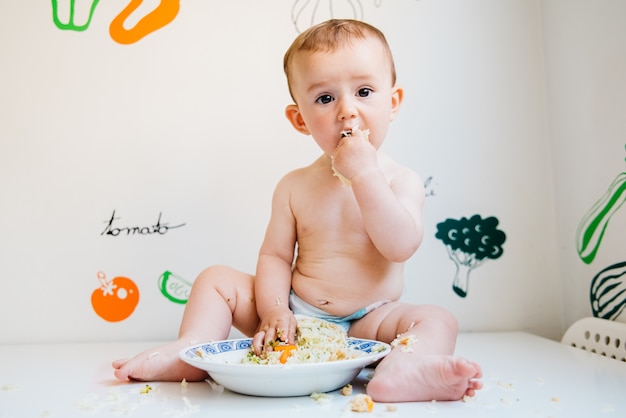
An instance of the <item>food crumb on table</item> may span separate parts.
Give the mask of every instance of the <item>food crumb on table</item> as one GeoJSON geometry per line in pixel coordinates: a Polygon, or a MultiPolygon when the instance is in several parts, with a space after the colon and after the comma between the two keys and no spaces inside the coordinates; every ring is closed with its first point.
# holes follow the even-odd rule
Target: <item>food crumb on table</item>
{"type": "Polygon", "coordinates": [[[350,407],[353,412],[371,412],[374,407],[374,403],[372,399],[369,395],[363,394],[359,394],[355,396],[350,400],[350,407]]]}
{"type": "Polygon", "coordinates": [[[513,389],[513,383],[505,383],[499,380],[497,384],[502,387],[508,389],[513,389]]]}
{"type": "Polygon", "coordinates": [[[224,387],[218,383],[213,380],[212,378],[208,377],[204,380],[211,386],[212,391],[219,394],[223,393],[224,389],[224,387]]]}
{"type": "Polygon", "coordinates": [[[185,396],[183,396],[182,399],[185,405],[187,411],[188,410],[195,410],[199,408],[199,405],[195,404],[194,404],[185,396]]]}
{"type": "Polygon", "coordinates": [[[324,393],[313,392],[312,394],[311,392],[310,398],[317,402],[321,402],[330,400],[330,396],[328,394],[324,393]]]}
{"type": "Polygon", "coordinates": [[[429,404],[426,408],[431,411],[434,411],[436,409],[436,405],[437,401],[434,399],[432,400],[431,400],[429,404]]]}
{"type": "Polygon", "coordinates": [[[110,389],[112,390],[107,391],[105,396],[105,400],[110,403],[119,402],[124,400],[127,398],[126,396],[121,394],[119,390],[115,389],[110,389]]]}
{"type": "Polygon", "coordinates": [[[342,388],[340,392],[342,396],[351,396],[353,392],[353,389],[351,384],[348,384],[342,388]]]}
{"type": "Polygon", "coordinates": [[[461,398],[462,402],[466,403],[475,401],[475,397],[466,395],[464,395],[462,399],[461,398]]]}
{"type": "Polygon", "coordinates": [[[94,411],[99,408],[99,403],[97,400],[98,396],[95,394],[89,394],[89,395],[79,400],[74,403],[77,409],[81,411],[94,411]]]}

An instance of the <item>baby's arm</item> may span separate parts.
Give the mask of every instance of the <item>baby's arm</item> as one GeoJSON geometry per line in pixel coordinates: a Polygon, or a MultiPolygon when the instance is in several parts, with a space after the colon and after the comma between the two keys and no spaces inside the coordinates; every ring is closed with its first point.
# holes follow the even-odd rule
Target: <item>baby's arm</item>
{"type": "Polygon", "coordinates": [[[253,345],[258,355],[266,342],[279,339],[286,342],[295,342],[296,320],[289,308],[288,303],[289,294],[291,289],[292,269],[296,239],[295,222],[289,204],[289,186],[292,182],[291,176],[287,175],[278,184],[272,202],[272,212],[264,240],[259,255],[255,283],[255,293],[256,305],[260,320],[259,328],[253,340],[253,345]]]}
{"type": "Polygon", "coordinates": [[[399,167],[394,169],[397,173],[390,182],[380,169],[369,169],[361,171],[351,179],[352,190],[360,208],[365,228],[371,240],[381,254],[390,261],[403,262],[413,255],[421,243],[423,235],[422,210],[425,195],[423,185],[418,175],[406,167],[399,167]]]}
{"type": "Polygon", "coordinates": [[[388,159],[380,159],[377,151],[372,144],[364,140],[363,132],[358,130],[349,137],[342,139],[335,152],[333,159],[333,166],[338,165],[338,171],[349,179],[353,192],[361,211],[365,228],[370,238],[380,253],[390,261],[399,262],[406,261],[418,248],[422,239],[422,208],[425,195],[422,181],[415,172],[388,159]]]}

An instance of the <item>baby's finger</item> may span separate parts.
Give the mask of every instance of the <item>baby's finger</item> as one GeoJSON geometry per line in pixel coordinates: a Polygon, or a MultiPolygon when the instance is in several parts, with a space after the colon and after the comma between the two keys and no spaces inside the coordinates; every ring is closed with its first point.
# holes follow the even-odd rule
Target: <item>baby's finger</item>
{"type": "Polygon", "coordinates": [[[277,329],[277,335],[280,340],[286,343],[292,344],[295,343],[296,337],[296,332],[297,320],[292,314],[287,317],[281,319],[279,323],[280,325],[277,329]]]}
{"type": "Polygon", "coordinates": [[[289,341],[289,337],[290,327],[289,321],[287,321],[281,320],[283,321],[279,321],[275,329],[275,337],[276,341],[288,342],[289,341]]]}
{"type": "Polygon", "coordinates": [[[271,341],[275,341],[277,339],[276,330],[275,328],[271,327],[265,331],[265,334],[263,340],[265,345],[269,344],[271,341]]]}
{"type": "Polygon", "coordinates": [[[253,348],[256,355],[260,355],[261,354],[263,350],[265,334],[267,334],[263,331],[260,331],[255,334],[253,338],[252,343],[253,348]]]}
{"type": "Polygon", "coordinates": [[[292,321],[290,321],[290,322],[288,330],[288,337],[286,341],[286,342],[290,344],[294,344],[296,341],[296,332],[297,322],[294,317],[292,321]]]}

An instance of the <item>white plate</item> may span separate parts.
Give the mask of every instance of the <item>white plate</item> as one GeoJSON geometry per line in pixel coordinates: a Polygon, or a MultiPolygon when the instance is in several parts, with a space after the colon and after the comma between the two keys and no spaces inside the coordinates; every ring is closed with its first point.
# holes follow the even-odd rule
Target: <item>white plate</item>
{"type": "Polygon", "coordinates": [[[274,397],[307,396],[315,392],[319,393],[332,391],[341,388],[354,379],[364,367],[384,357],[390,352],[391,348],[388,344],[376,341],[351,338],[347,338],[350,348],[362,353],[358,358],[319,363],[268,365],[242,364],[242,360],[251,347],[252,338],[227,340],[196,345],[185,348],[180,353],[181,359],[191,365],[207,371],[213,380],[232,391],[248,395],[274,397]]]}

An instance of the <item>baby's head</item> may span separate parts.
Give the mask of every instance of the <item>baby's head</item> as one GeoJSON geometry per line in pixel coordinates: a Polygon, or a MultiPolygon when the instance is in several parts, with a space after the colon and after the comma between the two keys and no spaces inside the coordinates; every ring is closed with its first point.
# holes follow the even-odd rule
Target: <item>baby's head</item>
{"type": "Polygon", "coordinates": [[[285,54],[283,63],[290,93],[293,100],[293,95],[291,83],[293,74],[291,74],[293,58],[300,53],[333,52],[340,48],[350,44],[353,40],[359,40],[371,38],[379,40],[387,55],[390,65],[392,85],[395,85],[396,79],[396,74],[394,62],[390,48],[383,33],[373,26],[361,21],[345,19],[332,19],[316,25],[301,33],[293,42],[285,54]]]}

